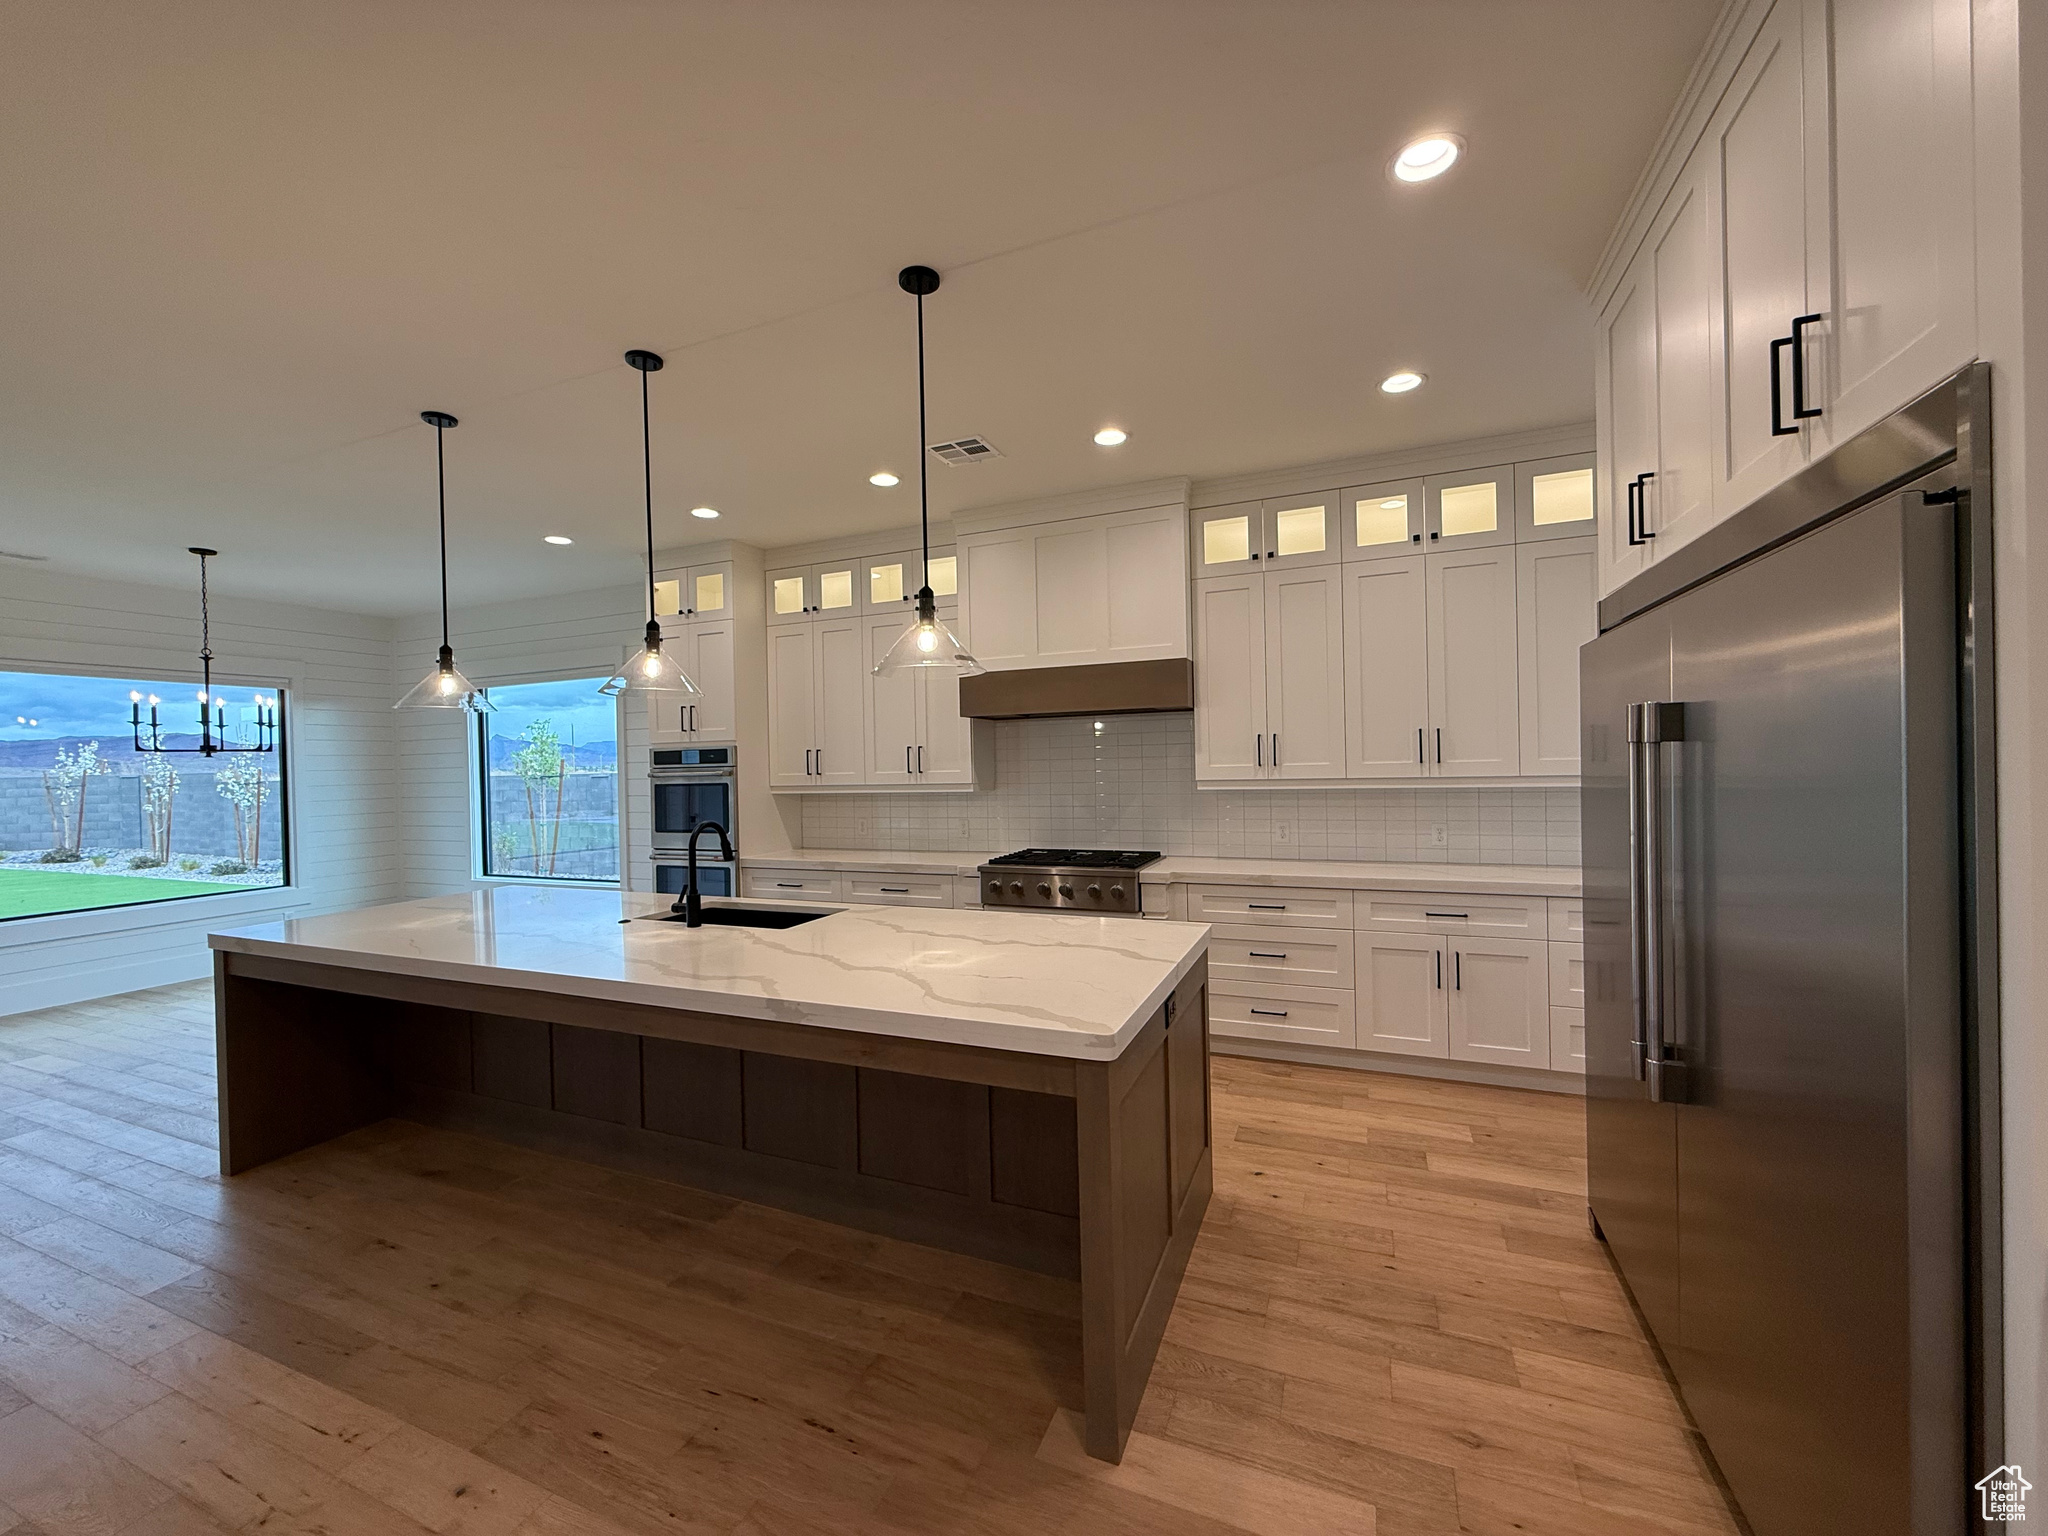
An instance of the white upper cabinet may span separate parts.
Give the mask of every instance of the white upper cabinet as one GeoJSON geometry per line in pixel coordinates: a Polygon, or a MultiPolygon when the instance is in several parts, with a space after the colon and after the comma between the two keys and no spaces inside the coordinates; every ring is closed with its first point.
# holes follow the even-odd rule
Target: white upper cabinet
{"type": "Polygon", "coordinates": [[[1192,576],[1199,579],[1251,571],[1261,568],[1264,548],[1264,515],[1262,502],[1253,501],[1194,510],[1190,515],[1192,576]]]}
{"type": "Polygon", "coordinates": [[[1590,536],[1595,529],[1595,457],[1589,453],[1518,463],[1515,467],[1515,502],[1518,520],[1514,539],[1517,543],[1590,536]]]}
{"type": "Polygon", "coordinates": [[[989,670],[1173,658],[1188,656],[1187,514],[1179,504],[962,533],[958,537],[961,638],[989,670]]]}
{"type": "Polygon", "coordinates": [[[865,648],[862,684],[866,695],[863,760],[865,783],[877,786],[906,786],[915,779],[915,751],[919,738],[919,719],[922,669],[908,669],[877,677],[873,671],[903,631],[906,621],[900,613],[863,620],[865,648]]]}
{"type": "Polygon", "coordinates": [[[962,718],[959,705],[960,674],[948,668],[918,669],[920,692],[915,782],[921,786],[975,787],[980,780],[993,780],[991,725],[962,718]]]}
{"type": "Polygon", "coordinates": [[[1211,578],[1193,583],[1195,646],[1195,770],[1197,779],[1241,780],[1264,776],[1268,770],[1266,730],[1268,672],[1265,662],[1265,581],[1263,575],[1249,571],[1236,575],[1211,578]]]}
{"type": "Polygon", "coordinates": [[[807,622],[771,626],[766,630],[769,725],[769,780],[771,788],[811,788],[817,783],[812,772],[817,742],[817,652],[815,627],[807,622]]]}
{"type": "Polygon", "coordinates": [[[727,619],[705,623],[689,623],[667,631],[664,647],[672,649],[685,672],[701,691],[696,695],[660,693],[648,694],[651,741],[658,746],[727,744],[736,740],[734,662],[735,622],[727,619]]]}
{"type": "Polygon", "coordinates": [[[1518,626],[1520,757],[1520,772],[1531,775],[1577,775],[1580,771],[1579,724],[1579,648],[1595,637],[1597,558],[1593,538],[1525,544],[1517,548],[1517,618],[1518,626]]]}
{"type": "Polygon", "coordinates": [[[1720,272],[1723,441],[1715,499],[1731,510],[1745,505],[1798,470],[1806,451],[1802,416],[1818,380],[1805,365],[1815,352],[1800,318],[1815,313],[1809,295],[1809,136],[1821,118],[1810,101],[1799,0],[1779,0],[1747,54],[1708,130],[1706,144],[1720,197],[1720,272]]]}
{"type": "Polygon", "coordinates": [[[1339,536],[1345,561],[1418,555],[1425,541],[1425,490],[1420,478],[1349,488],[1339,493],[1339,536]]]}
{"type": "MultiPolygon", "coordinates": [[[[858,590],[863,613],[912,612],[925,568],[921,551],[914,549],[867,557],[858,563],[858,590]]],[[[935,597],[942,606],[957,602],[957,558],[951,546],[932,551],[930,577],[935,597]]]]}
{"type": "Polygon", "coordinates": [[[861,611],[860,582],[864,574],[862,563],[853,559],[771,569],[765,573],[768,622],[773,623],[838,616],[847,618],[861,611]]]}
{"type": "Polygon", "coordinates": [[[1779,0],[1751,6],[1709,69],[1699,117],[1680,126],[1673,181],[1605,299],[1596,368],[1601,464],[1599,482],[1602,592],[1763,496],[1809,462],[1939,383],[1976,355],[1970,0],[1779,0]],[[1638,501],[1649,545],[1626,542],[1630,511],[1638,501]]]}
{"type": "Polygon", "coordinates": [[[1971,360],[1975,353],[1972,193],[1971,0],[1831,0],[1824,10],[1830,33],[1834,301],[1823,363],[1827,410],[1816,426],[1835,442],[1851,437],[1971,360]]]}
{"type": "Polygon", "coordinates": [[[1516,540],[1515,475],[1512,464],[1432,476],[1425,478],[1425,550],[1431,552],[1448,549],[1486,547],[1509,544],[1516,540]]]}
{"type": "Polygon", "coordinates": [[[1199,509],[1190,514],[1190,558],[1196,579],[1245,571],[1338,563],[1344,556],[1339,492],[1326,491],[1199,509]]]}
{"type": "Polygon", "coordinates": [[[1508,547],[1451,551],[1425,556],[1431,737],[1427,744],[1433,773],[1448,776],[1513,776],[1521,772],[1520,751],[1516,549],[1508,547]]]}
{"type": "Polygon", "coordinates": [[[1596,399],[1599,403],[1599,466],[1596,471],[1602,595],[1613,590],[1645,568],[1651,547],[1641,532],[1639,498],[1647,477],[1658,467],[1656,308],[1654,273],[1649,263],[1641,260],[1626,273],[1602,320],[1596,352],[1596,399]]]}
{"type": "Polygon", "coordinates": [[[865,698],[863,684],[869,669],[865,659],[864,622],[857,617],[824,615],[815,625],[818,665],[816,755],[814,762],[814,782],[821,787],[848,787],[865,783],[865,698]]]}
{"type": "Polygon", "coordinates": [[[1416,555],[1359,562],[1343,570],[1347,691],[1347,776],[1363,778],[1410,778],[1426,776],[1429,721],[1424,556],[1416,555]]]}
{"type": "Polygon", "coordinates": [[[1268,760],[1275,778],[1331,779],[1346,773],[1343,611],[1343,571],[1338,565],[1318,568],[1266,572],[1264,607],[1268,760]]]}
{"type": "Polygon", "coordinates": [[[655,617],[664,621],[665,633],[675,627],[670,621],[691,621],[730,618],[733,613],[732,591],[733,563],[726,561],[658,572],[654,587],[655,617]]]}
{"type": "Polygon", "coordinates": [[[1267,569],[1335,564],[1343,557],[1338,527],[1339,494],[1334,490],[1290,497],[1268,498],[1262,502],[1265,564],[1267,569]]]}

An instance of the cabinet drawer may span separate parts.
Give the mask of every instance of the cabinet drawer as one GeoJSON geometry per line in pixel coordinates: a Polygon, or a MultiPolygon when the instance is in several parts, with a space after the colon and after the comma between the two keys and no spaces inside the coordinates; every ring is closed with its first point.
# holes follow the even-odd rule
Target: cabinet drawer
{"type": "Polygon", "coordinates": [[[1195,885],[1188,887],[1186,917],[1190,922],[1349,929],[1352,925],[1352,893],[1346,890],[1323,890],[1299,888],[1195,885]]]}
{"type": "Polygon", "coordinates": [[[744,867],[742,884],[745,895],[756,898],[785,899],[819,898],[838,899],[843,895],[842,879],[836,872],[764,867],[744,867]]]}
{"type": "Polygon", "coordinates": [[[1583,1009],[1552,1006],[1549,1013],[1551,1041],[1550,1068],[1554,1070],[1583,1073],[1585,1069],[1585,1026],[1583,1009]]]}
{"type": "Polygon", "coordinates": [[[905,905],[949,908],[953,905],[952,878],[944,875],[902,875],[854,872],[846,875],[846,899],[860,903],[905,905]]]}
{"type": "Polygon", "coordinates": [[[1354,984],[1353,933],[1335,929],[1294,929],[1220,925],[1212,927],[1209,944],[1209,973],[1217,979],[1353,990],[1354,984]]]}
{"type": "Polygon", "coordinates": [[[1349,1049],[1356,1043],[1352,993],[1330,989],[1213,981],[1209,988],[1209,1027],[1212,1036],[1284,1041],[1349,1049]]]}
{"type": "Polygon", "coordinates": [[[1582,943],[1584,935],[1583,900],[1579,898],[1548,898],[1548,937],[1554,941],[1582,943]]]}
{"type": "Polygon", "coordinates": [[[1554,1007],[1583,1009],[1585,1004],[1585,988],[1583,944],[1551,942],[1549,946],[1549,998],[1554,1007]]]}
{"type": "Polygon", "coordinates": [[[1356,894],[1356,926],[1361,930],[1389,933],[1432,933],[1454,936],[1541,940],[1548,936],[1546,898],[1463,894],[1361,891],[1356,894]]]}

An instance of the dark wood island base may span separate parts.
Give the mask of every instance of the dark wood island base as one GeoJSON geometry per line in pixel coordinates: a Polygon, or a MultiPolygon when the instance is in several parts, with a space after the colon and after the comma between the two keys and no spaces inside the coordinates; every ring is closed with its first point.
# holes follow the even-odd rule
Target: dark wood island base
{"type": "Polygon", "coordinates": [[[1120,1460],[1212,1188],[1205,961],[1196,965],[1120,1056],[1105,1062],[877,1035],[216,950],[216,1023],[222,1173],[232,1175],[388,1117],[463,1130],[1080,1282],[1086,1451],[1105,1462],[1120,1460]]]}

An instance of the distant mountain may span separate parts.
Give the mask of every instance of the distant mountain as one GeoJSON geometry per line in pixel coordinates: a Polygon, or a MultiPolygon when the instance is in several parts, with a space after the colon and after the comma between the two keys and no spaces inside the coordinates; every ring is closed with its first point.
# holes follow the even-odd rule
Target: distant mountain
{"type": "MultiPolygon", "coordinates": [[[[135,752],[130,738],[101,735],[12,740],[0,740],[0,769],[46,769],[53,765],[59,747],[75,750],[92,741],[99,742],[99,760],[111,764],[117,772],[138,772],[149,755],[135,752]]],[[[163,745],[177,747],[197,747],[200,737],[195,733],[164,733],[161,738],[163,745]]]]}
{"type": "MultiPolygon", "coordinates": [[[[565,742],[561,747],[562,755],[571,771],[611,772],[617,768],[617,742],[612,740],[578,743],[574,748],[565,742]]],[[[525,745],[518,740],[493,737],[491,741],[491,768],[495,771],[510,771],[512,759],[525,745]]]]}

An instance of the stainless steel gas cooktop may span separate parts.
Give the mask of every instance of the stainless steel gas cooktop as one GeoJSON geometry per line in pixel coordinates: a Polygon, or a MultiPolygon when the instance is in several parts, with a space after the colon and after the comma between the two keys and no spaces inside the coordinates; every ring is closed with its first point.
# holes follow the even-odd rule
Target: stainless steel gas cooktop
{"type": "Polygon", "coordinates": [[[980,866],[984,907],[1075,911],[1103,915],[1141,916],[1138,871],[1162,857],[1158,851],[1031,848],[997,857],[980,866]]]}

